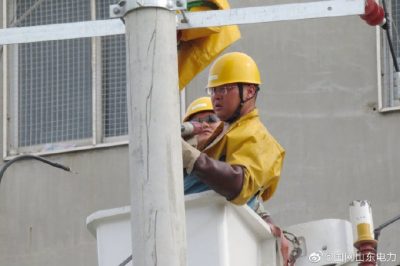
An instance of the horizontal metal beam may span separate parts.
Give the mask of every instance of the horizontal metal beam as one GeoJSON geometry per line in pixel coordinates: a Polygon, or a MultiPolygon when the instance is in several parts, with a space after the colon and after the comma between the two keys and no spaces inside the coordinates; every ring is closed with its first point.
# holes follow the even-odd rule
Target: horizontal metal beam
{"type": "Polygon", "coordinates": [[[56,24],[45,25],[25,27],[7,28],[0,30],[0,44],[3,45],[8,44],[27,43],[44,41],[61,40],[81,38],[89,37],[104,36],[121,34],[125,34],[125,26],[120,19],[112,19],[108,20],[102,20],[79,22],[74,23],[56,24]]]}
{"type": "MultiPolygon", "coordinates": [[[[239,8],[226,10],[197,12],[185,12],[185,15],[177,14],[177,30],[184,29],[217,26],[247,24],[305,19],[357,15],[363,14],[365,4],[364,0],[332,0],[294,4],[287,4],[258,7],[239,8]]],[[[120,19],[111,19],[107,20],[102,20],[37,26],[0,29],[0,45],[22,43],[56,40],[61,40],[78,38],[104,36],[123,34],[125,33],[125,26],[120,19]]]]}
{"type": "Polygon", "coordinates": [[[304,3],[275,5],[260,7],[253,7],[233,9],[217,11],[193,12],[186,12],[185,16],[188,21],[186,24],[184,16],[180,14],[178,16],[178,29],[198,28],[205,27],[229,25],[251,24],[256,23],[273,22],[305,19],[357,15],[364,14],[365,0],[336,0],[334,1],[324,1],[304,3]]]}

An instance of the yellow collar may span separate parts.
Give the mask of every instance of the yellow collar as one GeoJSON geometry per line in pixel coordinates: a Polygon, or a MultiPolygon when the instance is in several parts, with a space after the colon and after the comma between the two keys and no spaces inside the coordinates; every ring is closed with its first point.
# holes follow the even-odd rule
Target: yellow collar
{"type": "Polygon", "coordinates": [[[203,151],[213,146],[217,143],[229,132],[234,128],[238,126],[243,122],[245,121],[259,116],[258,111],[259,110],[255,109],[241,117],[236,121],[232,124],[229,124],[224,122],[224,128],[220,134],[208,145],[207,146],[203,151]]]}

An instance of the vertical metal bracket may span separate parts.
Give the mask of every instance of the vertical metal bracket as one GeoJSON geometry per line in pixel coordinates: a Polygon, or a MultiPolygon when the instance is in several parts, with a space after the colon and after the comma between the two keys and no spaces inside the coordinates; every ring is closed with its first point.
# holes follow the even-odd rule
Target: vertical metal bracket
{"type": "Polygon", "coordinates": [[[121,0],[116,4],[110,6],[110,17],[113,18],[122,17],[128,12],[135,9],[146,7],[158,7],[167,9],[172,11],[175,10],[186,10],[187,6],[187,0],[121,0]]]}

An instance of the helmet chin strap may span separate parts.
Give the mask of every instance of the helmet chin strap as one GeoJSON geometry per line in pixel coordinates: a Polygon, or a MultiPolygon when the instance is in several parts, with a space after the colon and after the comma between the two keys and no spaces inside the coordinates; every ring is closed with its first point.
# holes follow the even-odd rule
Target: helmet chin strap
{"type": "Polygon", "coordinates": [[[228,122],[230,124],[234,122],[241,117],[240,116],[240,115],[242,107],[244,103],[243,96],[243,85],[242,83],[238,83],[239,92],[240,102],[232,116],[228,119],[225,121],[228,122]]]}
{"type": "Polygon", "coordinates": [[[258,89],[258,87],[257,86],[256,92],[253,96],[246,100],[243,99],[243,83],[238,83],[239,92],[240,102],[238,106],[232,116],[228,119],[225,121],[228,122],[230,124],[234,122],[239,119],[241,115],[241,111],[244,104],[246,102],[252,99],[256,96],[258,89]]]}

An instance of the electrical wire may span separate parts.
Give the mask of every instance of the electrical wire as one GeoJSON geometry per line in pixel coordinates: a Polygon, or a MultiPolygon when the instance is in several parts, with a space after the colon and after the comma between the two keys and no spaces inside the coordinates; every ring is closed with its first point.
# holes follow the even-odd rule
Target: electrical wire
{"type": "Polygon", "coordinates": [[[117,266],[123,266],[127,265],[131,260],[132,262],[132,258],[133,258],[131,254],[130,256],[126,258],[123,262],[122,262],[117,266]]]}
{"type": "MultiPolygon", "coordinates": [[[[398,43],[400,42],[399,35],[399,31],[396,23],[392,23],[391,26],[392,24],[395,34],[396,37],[395,38],[397,43],[398,43]]],[[[400,14],[397,15],[400,16],[400,14]]],[[[393,30],[392,31],[393,33],[393,30]]]]}
{"type": "Polygon", "coordinates": [[[21,155],[10,160],[3,165],[0,171],[0,184],[6,170],[14,163],[21,160],[34,159],[50,165],[57,168],[70,172],[72,172],[71,171],[70,167],[57,163],[51,161],[38,156],[32,155],[21,155]]]}
{"type": "MultiPolygon", "coordinates": [[[[375,228],[373,232],[374,234],[374,238],[379,244],[378,240],[382,230],[383,229],[393,223],[399,220],[400,220],[400,215],[399,215],[385,222],[376,228],[375,228]]],[[[378,245],[377,243],[376,250],[378,250],[378,245]]]]}
{"type": "MultiPolygon", "coordinates": [[[[9,27],[17,27],[21,22],[22,21],[32,13],[32,12],[38,8],[40,4],[41,4],[46,0],[39,0],[33,4],[28,10],[17,19],[16,19],[15,15],[12,19],[11,18],[10,25],[7,26],[9,27]]],[[[1,46],[0,49],[0,54],[2,57],[3,53],[3,46],[1,46]]]]}
{"type": "Polygon", "coordinates": [[[399,33],[396,23],[394,23],[392,24],[395,34],[396,32],[395,36],[395,40],[398,44],[399,42],[400,44],[399,33]]]}
{"type": "Polygon", "coordinates": [[[379,237],[382,229],[383,229],[389,225],[399,220],[400,220],[400,215],[398,216],[397,216],[387,221],[376,228],[374,230],[374,236],[375,240],[378,240],[379,237]]]}
{"type": "Polygon", "coordinates": [[[41,4],[46,0],[39,0],[36,2],[26,11],[17,19],[16,20],[14,16],[12,20],[11,21],[9,27],[14,27],[18,26],[21,22],[23,20],[28,16],[41,4]]]}

